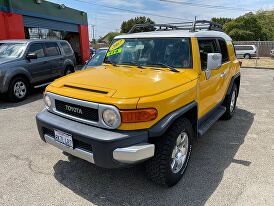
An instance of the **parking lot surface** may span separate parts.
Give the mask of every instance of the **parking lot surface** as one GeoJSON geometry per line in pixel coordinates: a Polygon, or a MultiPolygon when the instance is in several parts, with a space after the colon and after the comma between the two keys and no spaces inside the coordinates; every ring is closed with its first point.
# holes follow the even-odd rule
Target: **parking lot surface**
{"type": "Polygon", "coordinates": [[[42,91],[36,91],[29,99],[22,103],[12,104],[0,99],[0,205],[105,205],[238,205],[274,205],[274,70],[242,69],[242,78],[240,94],[238,101],[238,106],[234,117],[229,121],[219,121],[195,144],[190,163],[183,179],[174,188],[164,188],[154,184],[146,179],[142,166],[112,170],[98,168],[80,159],[66,156],[59,150],[41,141],[36,128],[35,117],[36,113],[43,109],[42,91]]]}

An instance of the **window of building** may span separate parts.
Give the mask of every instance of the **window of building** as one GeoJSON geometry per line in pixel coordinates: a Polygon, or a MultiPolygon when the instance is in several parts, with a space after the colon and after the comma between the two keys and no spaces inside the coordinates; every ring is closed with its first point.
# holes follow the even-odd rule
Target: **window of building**
{"type": "Polygon", "coordinates": [[[60,40],[64,38],[64,32],[60,31],[52,30],[53,29],[36,28],[25,28],[26,34],[26,38],[29,39],[47,39],[60,40]]]}
{"type": "Polygon", "coordinates": [[[58,46],[57,43],[51,42],[47,43],[45,43],[45,48],[47,57],[48,56],[57,56],[61,54],[58,46]]]}
{"type": "Polygon", "coordinates": [[[43,48],[43,44],[39,43],[35,43],[31,45],[30,45],[28,53],[29,54],[33,53],[37,55],[37,58],[41,58],[45,56],[44,50],[43,48]]]}

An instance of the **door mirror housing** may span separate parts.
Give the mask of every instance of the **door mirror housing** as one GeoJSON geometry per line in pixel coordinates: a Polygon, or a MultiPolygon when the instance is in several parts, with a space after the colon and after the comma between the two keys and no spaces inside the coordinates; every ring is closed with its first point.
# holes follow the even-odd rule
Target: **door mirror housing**
{"type": "Polygon", "coordinates": [[[38,58],[36,54],[34,53],[30,53],[28,54],[27,54],[26,58],[29,60],[33,59],[37,59],[38,58]]]}
{"type": "Polygon", "coordinates": [[[212,70],[220,68],[222,64],[222,54],[220,53],[208,53],[207,56],[207,70],[212,70]]]}

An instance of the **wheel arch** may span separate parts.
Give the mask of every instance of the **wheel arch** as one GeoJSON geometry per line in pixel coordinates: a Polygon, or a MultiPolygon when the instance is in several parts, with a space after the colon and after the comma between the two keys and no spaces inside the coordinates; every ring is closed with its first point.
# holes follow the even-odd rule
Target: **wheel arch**
{"type": "Polygon", "coordinates": [[[31,75],[30,77],[30,74],[29,74],[23,70],[24,71],[18,70],[20,71],[10,73],[5,75],[3,87],[3,92],[7,92],[9,88],[9,86],[11,82],[14,78],[21,77],[27,80],[30,85],[32,81],[31,75]]]}
{"type": "Polygon", "coordinates": [[[194,135],[195,138],[197,138],[198,120],[198,106],[197,102],[194,101],[174,111],[167,115],[163,118],[157,123],[150,128],[148,130],[149,134],[149,138],[152,138],[162,136],[174,122],[178,119],[183,117],[188,119],[191,123],[193,127],[194,135]]]}
{"type": "Polygon", "coordinates": [[[233,76],[231,80],[228,88],[226,96],[227,94],[228,96],[231,92],[234,84],[238,85],[237,86],[238,91],[237,96],[239,93],[240,85],[240,81],[241,77],[240,73],[237,73],[237,74],[233,76]]]}

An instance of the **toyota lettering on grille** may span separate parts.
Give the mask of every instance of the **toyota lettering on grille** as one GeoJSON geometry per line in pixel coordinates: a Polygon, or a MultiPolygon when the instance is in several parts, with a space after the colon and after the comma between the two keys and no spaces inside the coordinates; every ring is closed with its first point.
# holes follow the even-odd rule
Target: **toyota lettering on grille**
{"type": "Polygon", "coordinates": [[[65,105],[66,110],[72,112],[80,114],[83,114],[82,110],[80,108],[74,107],[67,105],[65,105]]]}

